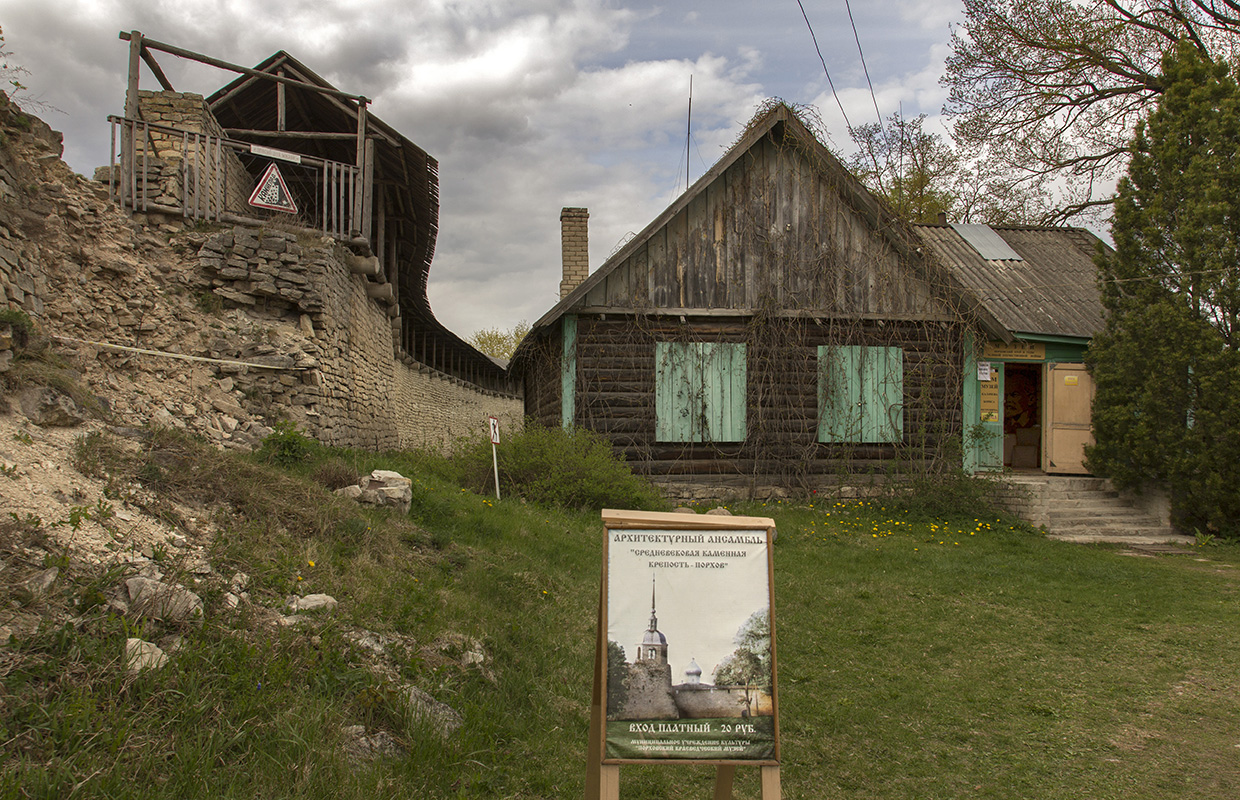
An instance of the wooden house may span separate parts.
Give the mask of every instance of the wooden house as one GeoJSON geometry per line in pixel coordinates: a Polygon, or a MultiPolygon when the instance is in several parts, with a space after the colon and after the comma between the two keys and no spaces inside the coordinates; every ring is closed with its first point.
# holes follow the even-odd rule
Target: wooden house
{"type": "Polygon", "coordinates": [[[917,231],[940,263],[946,266],[1002,326],[1004,335],[971,342],[967,349],[963,403],[965,428],[964,466],[973,470],[1009,469],[1085,475],[1084,448],[1092,442],[1090,418],[1094,384],[1084,364],[1085,349],[1104,323],[1093,256],[1104,244],[1086,229],[1058,227],[990,227],[983,225],[917,226],[917,231]]]}
{"type": "Polygon", "coordinates": [[[868,475],[884,477],[961,465],[965,445],[976,450],[985,428],[971,423],[981,412],[964,401],[976,394],[980,342],[1017,343],[1011,327],[941,253],[938,238],[902,221],[839,163],[791,108],[777,103],[760,113],[720,162],[595,272],[584,278],[585,209],[565,209],[561,217],[565,254],[561,300],[535,324],[516,354],[513,368],[523,383],[527,415],[543,424],[590,429],[608,438],[632,465],[680,497],[762,493],[779,488],[814,489],[868,475]]]}

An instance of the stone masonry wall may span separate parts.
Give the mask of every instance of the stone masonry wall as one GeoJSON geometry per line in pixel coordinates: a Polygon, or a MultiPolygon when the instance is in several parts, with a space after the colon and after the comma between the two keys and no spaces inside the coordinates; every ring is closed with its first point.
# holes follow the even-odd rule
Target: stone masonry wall
{"type": "Polygon", "coordinates": [[[276,230],[238,227],[209,236],[198,253],[202,271],[210,280],[212,293],[228,306],[245,308],[253,316],[267,316],[295,322],[304,336],[297,349],[229,354],[223,347],[212,351],[213,358],[266,358],[282,370],[249,370],[235,378],[243,392],[268,398],[319,440],[332,445],[379,449],[443,445],[455,436],[485,432],[487,416],[497,416],[506,430],[520,429],[523,408],[519,398],[473,387],[416,363],[407,365],[393,348],[392,323],[385,305],[366,296],[367,278],[349,272],[346,252],[329,238],[276,230]]]}
{"type": "MultiPolygon", "coordinates": [[[[373,449],[437,446],[464,432],[485,436],[487,415],[499,416],[507,432],[521,427],[521,399],[478,388],[420,364],[393,346],[393,306],[367,296],[368,278],[349,272],[351,254],[332,240],[308,231],[236,227],[201,230],[178,215],[128,214],[108,199],[107,186],[75,175],[61,159],[61,137],[40,121],[16,111],[0,92],[0,311],[23,312],[34,321],[36,335],[49,338],[86,388],[127,425],[153,424],[193,430],[228,448],[256,447],[278,419],[288,416],[307,433],[328,444],[373,449]]],[[[0,364],[12,362],[14,327],[0,319],[0,364]]]]}
{"type": "MultiPolygon", "coordinates": [[[[0,219],[0,310],[11,308],[21,310],[35,318],[43,313],[43,301],[48,285],[46,272],[34,248],[20,234],[13,218],[6,216],[0,219]]],[[[45,188],[38,170],[17,155],[9,141],[18,137],[4,135],[4,146],[0,146],[0,205],[22,215],[28,224],[38,226],[54,226],[60,215],[40,215],[28,206],[31,191],[48,191],[60,196],[65,193],[48,183],[45,188]]],[[[60,135],[36,118],[23,114],[0,92],[0,126],[26,130],[29,139],[45,162],[59,158],[62,148],[60,135]]],[[[65,203],[66,216],[80,218],[89,212],[80,203],[65,203]]]]}
{"type": "MultiPolygon", "coordinates": [[[[192,93],[139,90],[139,116],[147,122],[205,134],[214,137],[225,137],[225,133],[209,110],[202,95],[192,93]]],[[[151,154],[155,163],[149,164],[148,178],[154,185],[148,190],[147,201],[167,206],[180,207],[182,200],[182,137],[155,130],[150,131],[151,154]]],[[[253,187],[253,180],[233,150],[224,147],[222,153],[224,181],[223,191],[224,211],[243,215],[252,212],[247,202],[253,187]]],[[[137,169],[141,169],[144,142],[139,142],[137,169]]],[[[201,151],[190,158],[203,157],[201,151]]]]}

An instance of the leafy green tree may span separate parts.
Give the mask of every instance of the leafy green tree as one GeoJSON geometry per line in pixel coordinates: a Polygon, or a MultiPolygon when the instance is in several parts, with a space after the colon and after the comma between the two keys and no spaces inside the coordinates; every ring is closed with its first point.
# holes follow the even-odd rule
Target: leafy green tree
{"type": "Polygon", "coordinates": [[[623,647],[615,641],[608,640],[607,688],[607,706],[609,718],[617,717],[623,710],[628,698],[628,688],[627,681],[629,674],[629,667],[623,647]]]}
{"type": "Polygon", "coordinates": [[[1105,330],[1092,343],[1089,356],[1097,388],[1094,404],[1095,446],[1087,453],[1092,469],[1129,488],[1151,480],[1169,488],[1176,512],[1188,527],[1234,534],[1240,530],[1240,460],[1234,456],[1240,449],[1240,190],[1240,90],[1225,64],[1215,64],[1189,42],[1182,42],[1163,58],[1161,79],[1166,88],[1147,122],[1137,124],[1127,176],[1120,181],[1113,227],[1115,251],[1098,256],[1103,302],[1108,314],[1105,330]]]}
{"type": "Polygon", "coordinates": [[[954,201],[949,186],[959,171],[959,160],[955,151],[938,134],[924,131],[925,114],[909,119],[894,113],[883,124],[873,123],[856,126],[850,133],[859,150],[846,161],[848,168],[872,190],[886,200],[896,213],[913,222],[933,223],[940,213],[948,214],[954,201]]]}
{"type": "Polygon", "coordinates": [[[716,686],[744,686],[747,707],[752,712],[756,710],[754,704],[760,691],[770,691],[772,680],[770,619],[769,608],[764,608],[751,615],[739,629],[734,640],[737,649],[721,661],[714,671],[714,682],[716,686]]]}
{"type": "Polygon", "coordinates": [[[512,328],[507,330],[495,328],[478,330],[468,338],[469,343],[483,353],[492,357],[506,360],[510,360],[517,347],[530,330],[530,325],[523,320],[519,322],[512,328]]]}
{"type": "Polygon", "coordinates": [[[964,0],[965,21],[953,30],[951,49],[942,83],[951,90],[945,110],[953,119],[956,144],[978,150],[1008,188],[1040,197],[1038,214],[1049,223],[1110,205],[1110,186],[1126,169],[1129,138],[1137,122],[1150,112],[1167,86],[1160,65],[1161,55],[1182,40],[1201,54],[1216,60],[1235,59],[1240,7],[1234,0],[964,0]]]}
{"type": "Polygon", "coordinates": [[[846,160],[847,167],[874,192],[885,199],[897,214],[913,223],[936,223],[942,213],[952,222],[982,222],[999,225],[1029,222],[1034,213],[1028,191],[999,184],[1000,177],[990,165],[976,158],[976,153],[953,145],[938,133],[924,130],[925,114],[909,119],[894,113],[885,122],[860,125],[850,130],[857,151],[846,160]]]}

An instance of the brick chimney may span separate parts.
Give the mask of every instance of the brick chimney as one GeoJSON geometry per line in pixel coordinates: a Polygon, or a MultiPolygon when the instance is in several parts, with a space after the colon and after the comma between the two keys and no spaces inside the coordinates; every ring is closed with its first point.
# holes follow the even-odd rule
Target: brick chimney
{"type": "Polygon", "coordinates": [[[560,298],[564,297],[585,280],[589,273],[588,248],[588,223],[589,213],[587,208],[566,208],[562,209],[560,217],[561,223],[562,253],[562,278],[560,286],[560,298]]]}

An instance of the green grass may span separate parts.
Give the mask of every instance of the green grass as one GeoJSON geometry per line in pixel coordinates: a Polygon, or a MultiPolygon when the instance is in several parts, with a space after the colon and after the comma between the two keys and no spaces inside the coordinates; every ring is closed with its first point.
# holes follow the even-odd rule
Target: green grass
{"type": "MultiPolygon", "coordinates": [[[[454,482],[452,465],[425,454],[378,455],[317,449],[284,468],[206,452],[207,466],[178,481],[195,449],[182,440],[149,445],[128,473],[155,475],[165,490],[185,500],[198,490],[243,511],[216,515],[225,528],[211,559],[227,581],[234,568],[250,573],[255,603],[275,607],[290,593],[328,592],[342,601],[336,613],[305,629],[265,627],[255,609],[232,619],[221,611],[222,588],[202,588],[209,616],[202,628],[140,631],[149,638],[182,632],[185,644],[165,669],[130,678],[119,667],[121,647],[134,626],[95,607],[77,626],[49,628],[0,652],[0,797],[194,798],[580,797],[583,787],[602,532],[597,511],[569,511],[464,491],[454,482]],[[395,674],[462,712],[465,727],[446,744],[406,715],[385,676],[374,673],[345,633],[359,627],[402,638],[391,664],[395,674]],[[359,471],[390,467],[414,478],[414,509],[406,519],[341,503],[309,478],[329,458],[359,471]],[[340,754],[341,727],[352,723],[390,732],[409,754],[353,766],[340,754]],[[481,640],[490,659],[486,665],[463,664],[442,642],[481,640]]],[[[1240,791],[1240,596],[1240,549],[1202,546],[1192,555],[1137,559],[1116,549],[1056,543],[1004,518],[974,514],[930,518],[894,504],[814,501],[735,505],[732,511],[776,518],[775,605],[784,796],[792,798],[1166,798],[1232,798],[1240,791]]],[[[621,768],[623,798],[709,797],[711,767],[664,765],[621,768]]],[[[85,454],[115,478],[127,474],[121,457],[96,440],[85,454]]],[[[72,603],[97,577],[72,567],[57,602],[72,603]]],[[[757,769],[740,769],[736,796],[757,797],[757,769]]]]}

